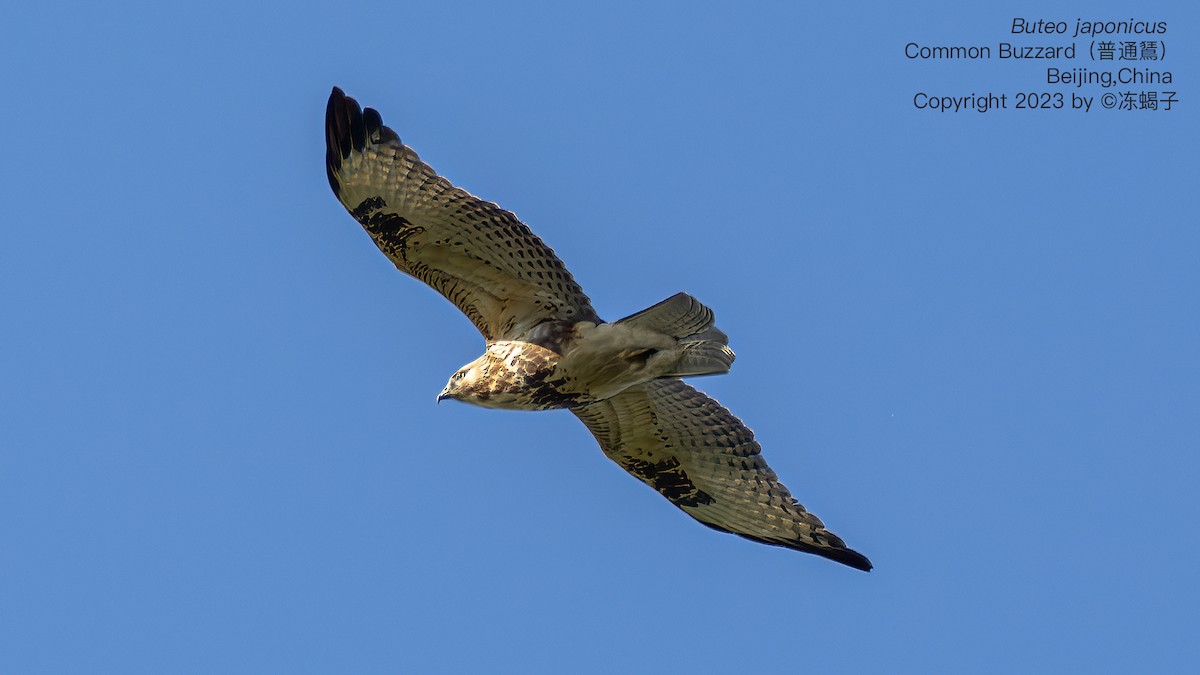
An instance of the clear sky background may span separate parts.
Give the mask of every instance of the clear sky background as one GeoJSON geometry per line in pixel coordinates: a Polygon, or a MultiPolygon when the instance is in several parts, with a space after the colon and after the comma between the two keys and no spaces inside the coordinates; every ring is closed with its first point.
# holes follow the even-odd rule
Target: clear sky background
{"type": "Polygon", "coordinates": [[[3,225],[0,270],[0,672],[847,672],[1182,672],[1196,665],[1200,375],[1200,243],[1196,214],[1200,17],[1193,3],[1087,3],[970,9],[949,1],[831,8],[616,4],[282,3],[11,5],[0,22],[3,225]],[[754,544],[703,528],[610,462],[570,413],[513,413],[433,402],[448,376],[482,351],[482,339],[447,301],[394,269],[332,196],[324,176],[323,112],[333,84],[370,106],[432,165],[459,185],[516,212],[559,253],[607,319],[628,315],[683,289],[713,306],[739,357],[730,375],[695,382],[747,420],[791,491],[877,567],[868,575],[810,555],[754,544]],[[1178,94],[1173,112],[1017,110],[948,114],[913,109],[913,94],[1055,91],[1101,96],[1102,88],[1047,87],[1041,62],[913,62],[904,44],[1065,44],[1070,38],[1008,36],[1013,17],[1167,21],[1165,68],[1178,94]]]}

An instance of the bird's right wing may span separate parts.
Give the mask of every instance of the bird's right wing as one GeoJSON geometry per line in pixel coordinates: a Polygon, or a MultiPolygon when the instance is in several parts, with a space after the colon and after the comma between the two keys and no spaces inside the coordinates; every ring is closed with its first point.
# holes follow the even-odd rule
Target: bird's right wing
{"type": "Polygon", "coordinates": [[[678,379],[659,379],[634,387],[612,398],[572,409],[597,439],[605,454],[702,524],[756,541],[813,553],[868,572],[872,566],[867,557],[846,547],[842,539],[825,529],[822,521],[799,504],[762,458],[752,432],[724,406],[678,379]]]}
{"type": "Polygon", "coordinates": [[[456,305],[489,341],[517,338],[542,322],[555,320],[599,322],[589,300],[558,257],[512,213],[452,185],[421,160],[371,108],[365,110],[335,86],[330,97],[326,113],[327,174],[334,193],[397,268],[425,282],[456,305]]]}

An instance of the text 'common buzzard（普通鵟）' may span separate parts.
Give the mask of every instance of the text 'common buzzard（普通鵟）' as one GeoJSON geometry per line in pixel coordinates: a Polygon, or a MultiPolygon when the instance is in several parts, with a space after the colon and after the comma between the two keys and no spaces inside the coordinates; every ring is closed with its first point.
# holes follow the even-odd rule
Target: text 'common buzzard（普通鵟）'
{"type": "Polygon", "coordinates": [[[421,160],[371,108],[364,109],[335,87],[328,102],[326,122],[327,172],[332,191],[398,269],[428,284],[462,310],[487,340],[484,354],[455,372],[439,396],[488,407],[524,410],[569,409],[589,428],[608,457],[704,525],[760,542],[816,554],[862,570],[871,570],[871,562],[823,527],[822,521],[799,504],[764,461],[752,432],[724,406],[680,380],[684,377],[727,373],[734,359],[725,334],[715,327],[713,311],[683,292],[619,321],[603,322],[585,294],[552,250],[512,213],[452,185],[421,160]]]}

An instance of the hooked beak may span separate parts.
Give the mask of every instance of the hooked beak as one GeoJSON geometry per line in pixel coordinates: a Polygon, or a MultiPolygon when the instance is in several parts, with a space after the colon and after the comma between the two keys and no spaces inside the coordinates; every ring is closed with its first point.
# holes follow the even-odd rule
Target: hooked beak
{"type": "Polygon", "coordinates": [[[436,403],[440,403],[442,400],[453,397],[448,393],[446,389],[443,389],[439,394],[436,399],[436,403]]]}

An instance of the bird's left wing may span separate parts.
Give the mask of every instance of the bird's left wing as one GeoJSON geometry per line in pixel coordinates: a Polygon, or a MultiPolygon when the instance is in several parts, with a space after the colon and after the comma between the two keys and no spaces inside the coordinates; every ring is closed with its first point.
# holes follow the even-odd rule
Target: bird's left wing
{"type": "Polygon", "coordinates": [[[750,430],[724,406],[678,379],[659,379],[631,388],[612,398],[572,409],[597,439],[605,454],[702,524],[760,542],[817,554],[868,572],[872,566],[867,557],[846,547],[842,539],[825,529],[822,521],[799,504],[760,455],[761,448],[750,430]]]}
{"type": "Polygon", "coordinates": [[[327,173],[333,192],[398,268],[428,284],[462,310],[488,340],[514,339],[546,320],[599,321],[588,299],[558,257],[512,213],[452,185],[421,160],[371,108],[364,109],[335,86],[330,97],[326,113],[327,173]]]}

